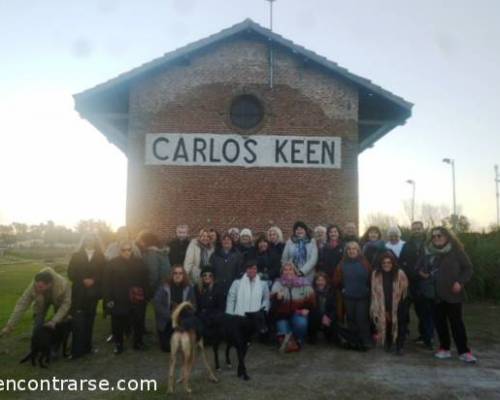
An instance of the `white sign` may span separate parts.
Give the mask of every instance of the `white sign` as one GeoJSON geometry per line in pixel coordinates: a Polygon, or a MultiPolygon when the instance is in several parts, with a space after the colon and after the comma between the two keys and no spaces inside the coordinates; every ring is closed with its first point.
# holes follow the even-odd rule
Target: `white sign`
{"type": "Polygon", "coordinates": [[[312,168],[341,168],[341,137],[309,136],[300,137],[296,136],[254,135],[246,137],[234,134],[212,134],[206,133],[196,134],[192,133],[186,134],[170,133],[154,134],[146,134],[145,159],[145,165],[207,166],[271,167],[312,168]]]}

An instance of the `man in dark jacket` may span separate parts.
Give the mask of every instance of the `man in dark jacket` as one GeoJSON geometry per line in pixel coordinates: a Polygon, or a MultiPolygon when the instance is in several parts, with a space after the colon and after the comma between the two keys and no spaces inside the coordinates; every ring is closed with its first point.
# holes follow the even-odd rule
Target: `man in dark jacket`
{"type": "Polygon", "coordinates": [[[183,265],[187,249],[190,242],[188,225],[183,224],[177,226],[176,231],[176,238],[167,243],[167,245],[170,249],[169,254],[170,265],[183,265]]]}
{"type": "Polygon", "coordinates": [[[424,227],[422,221],[414,221],[411,226],[411,237],[405,244],[400,255],[399,263],[408,278],[409,286],[409,301],[414,301],[415,310],[418,320],[418,325],[419,337],[414,341],[417,343],[422,343],[427,347],[432,348],[432,340],[434,333],[434,328],[432,320],[431,304],[429,302],[418,289],[420,280],[422,279],[416,270],[417,262],[425,255],[425,248],[426,236],[424,227]]]}
{"type": "Polygon", "coordinates": [[[70,261],[67,272],[69,280],[73,283],[72,290],[72,305],[70,313],[72,317],[72,345],[71,358],[75,359],[92,352],[92,336],[97,304],[102,297],[102,287],[104,270],[106,261],[104,256],[98,245],[98,241],[96,235],[86,235],[83,239],[79,251],[73,254],[70,261]]]}
{"type": "Polygon", "coordinates": [[[237,249],[233,247],[233,242],[231,236],[225,233],[222,237],[222,246],[214,252],[210,258],[209,264],[211,265],[214,273],[217,278],[217,281],[224,295],[224,299],[225,299],[232,284],[235,279],[238,279],[243,262],[243,258],[241,253],[237,249]]]}
{"type": "Polygon", "coordinates": [[[122,353],[124,348],[123,341],[124,332],[128,325],[132,327],[134,338],[134,349],[141,350],[145,347],[142,340],[143,335],[145,306],[146,306],[146,301],[150,296],[150,289],[148,279],[148,269],[141,259],[132,256],[132,245],[130,241],[125,241],[120,244],[120,256],[112,260],[107,267],[105,271],[104,284],[103,288],[105,305],[112,318],[112,330],[115,343],[115,353],[118,354],[122,353]]]}

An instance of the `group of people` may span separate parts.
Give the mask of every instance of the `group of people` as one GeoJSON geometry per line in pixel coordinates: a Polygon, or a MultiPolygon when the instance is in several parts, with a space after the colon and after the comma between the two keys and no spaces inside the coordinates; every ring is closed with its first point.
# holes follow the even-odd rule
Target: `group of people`
{"type": "Polygon", "coordinates": [[[378,345],[402,355],[408,331],[410,305],[414,305],[418,321],[418,342],[432,350],[435,330],[440,344],[434,356],[440,359],[451,358],[450,328],[460,359],[469,363],[477,361],[468,346],[462,311],[465,284],[472,276],[472,265],[457,237],[444,227],[433,227],[428,238],[421,222],[412,222],[410,239],[404,243],[398,227],[389,228],[385,242],[379,228],[371,225],[360,239],[356,234],[356,227],[352,222],[346,225],[343,232],[338,225],[318,226],[311,230],[305,223],[298,221],[293,226],[290,238],[285,241],[281,229],[274,225],[255,239],[250,229],[231,228],[222,234],[213,229],[201,229],[197,237],[190,239],[187,225],[179,225],[176,230],[176,237],[163,246],[155,233],[144,231],[134,240],[130,239],[126,227],[118,230],[118,241],[110,243],[104,252],[96,235],[85,235],[77,252],[72,255],[67,272],[68,280],[48,267],[39,272],[19,300],[2,334],[10,333],[28,307],[34,303],[35,327],[45,325],[51,328],[68,317],[72,320],[72,339],[71,358],[76,359],[92,352],[92,335],[98,304],[101,298],[105,314],[111,316],[111,333],[116,355],[124,352],[124,336],[132,336],[135,350],[144,350],[143,336],[146,330],[146,309],[149,303],[154,309],[159,346],[164,351],[169,351],[170,337],[173,331],[171,317],[176,306],[185,301],[193,303],[204,328],[204,336],[209,340],[227,314],[245,317],[246,313],[265,310],[270,334],[260,340],[276,343],[282,353],[299,351],[308,343],[315,344],[321,331],[328,342],[345,347],[366,350],[378,345]],[[48,322],[45,317],[51,305],[56,311],[48,322]]]}

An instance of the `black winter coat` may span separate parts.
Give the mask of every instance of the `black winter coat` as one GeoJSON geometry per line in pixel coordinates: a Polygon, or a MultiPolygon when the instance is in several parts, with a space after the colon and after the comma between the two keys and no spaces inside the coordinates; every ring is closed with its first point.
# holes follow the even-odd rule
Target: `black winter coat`
{"type": "Polygon", "coordinates": [[[333,280],[335,273],[335,269],[342,259],[344,254],[344,243],[339,242],[337,246],[333,247],[328,243],[325,245],[320,253],[320,258],[318,264],[317,270],[325,273],[333,280]]]}
{"type": "Polygon", "coordinates": [[[197,287],[195,291],[197,308],[197,315],[204,320],[214,320],[224,314],[226,305],[224,294],[220,285],[214,282],[214,285],[210,288],[197,287]]]}
{"type": "Polygon", "coordinates": [[[96,250],[89,262],[85,249],[81,250],[73,254],[69,263],[67,271],[68,278],[73,283],[72,290],[72,311],[95,311],[96,304],[102,296],[103,279],[106,262],[104,255],[100,251],[96,250]],[[94,285],[88,288],[83,285],[83,279],[94,279],[94,285]]]}
{"type": "Polygon", "coordinates": [[[166,245],[170,248],[169,254],[170,266],[178,265],[183,265],[187,249],[191,239],[181,240],[176,238],[172,240],[166,245]]]}
{"type": "MultiPolygon", "coordinates": [[[[238,247],[238,249],[242,255],[243,259],[243,264],[248,261],[255,260],[256,260],[257,256],[257,251],[254,245],[249,247],[243,246],[240,244],[238,247]]],[[[239,272],[243,273],[246,272],[242,270],[239,272]]]]}
{"type": "Polygon", "coordinates": [[[277,252],[271,252],[269,250],[263,253],[257,252],[256,256],[258,272],[261,274],[261,279],[273,281],[280,276],[281,262],[281,256],[279,256],[277,252]]]}
{"type": "Polygon", "coordinates": [[[147,267],[141,259],[133,257],[127,260],[122,257],[117,257],[109,262],[105,270],[104,279],[104,300],[106,305],[111,301],[115,304],[107,310],[113,315],[126,315],[132,309],[133,305],[130,299],[130,290],[134,287],[142,288],[144,293],[145,299],[144,303],[151,296],[148,278],[148,271],[147,267]]]}
{"type": "Polygon", "coordinates": [[[241,253],[233,247],[227,255],[221,248],[215,251],[210,258],[210,264],[214,272],[216,281],[221,288],[222,292],[226,297],[233,281],[239,277],[243,262],[243,257],[241,253]]]}
{"type": "Polygon", "coordinates": [[[315,289],[316,303],[315,307],[311,311],[309,317],[310,320],[313,319],[317,321],[321,320],[324,315],[328,316],[332,321],[336,321],[336,292],[332,289],[334,288],[330,288],[322,292],[315,289]]]}
{"type": "Polygon", "coordinates": [[[419,241],[411,239],[406,242],[401,252],[399,260],[400,267],[402,268],[408,278],[409,282],[409,286],[412,297],[416,295],[416,283],[419,279],[416,269],[418,260],[425,255],[425,240],[419,241]]]}

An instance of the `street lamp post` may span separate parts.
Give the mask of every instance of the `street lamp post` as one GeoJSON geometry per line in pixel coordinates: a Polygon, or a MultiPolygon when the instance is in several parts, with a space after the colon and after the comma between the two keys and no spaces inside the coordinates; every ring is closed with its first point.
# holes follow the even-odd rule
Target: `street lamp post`
{"type": "Polygon", "coordinates": [[[495,174],[496,194],[496,201],[497,221],[497,227],[500,227],[500,204],[499,206],[500,198],[500,193],[499,189],[500,177],[498,164],[494,166],[495,174]]]}
{"type": "Polygon", "coordinates": [[[455,166],[454,159],[446,158],[445,157],[442,161],[445,163],[450,164],[452,169],[452,180],[453,200],[453,214],[452,223],[454,230],[456,227],[457,216],[456,201],[456,193],[455,172],[455,166]]]}
{"type": "Polygon", "coordinates": [[[405,182],[412,185],[412,196],[411,215],[411,220],[412,224],[414,222],[415,210],[415,190],[416,184],[414,180],[409,179],[405,182]]]}

